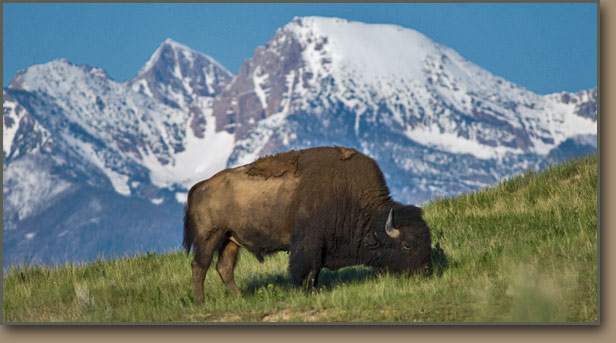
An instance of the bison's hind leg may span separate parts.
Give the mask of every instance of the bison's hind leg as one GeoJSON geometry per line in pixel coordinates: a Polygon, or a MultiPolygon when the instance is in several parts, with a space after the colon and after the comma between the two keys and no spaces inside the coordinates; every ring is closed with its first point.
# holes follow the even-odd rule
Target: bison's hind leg
{"type": "Polygon", "coordinates": [[[240,289],[236,284],[234,278],[234,270],[237,258],[239,247],[237,244],[227,239],[221,246],[219,250],[219,254],[218,261],[216,267],[219,275],[223,281],[230,292],[234,294],[240,294],[240,289]]]}
{"type": "Polygon", "coordinates": [[[224,231],[217,231],[210,234],[208,238],[204,239],[198,236],[194,244],[194,257],[191,264],[192,269],[195,293],[195,300],[196,304],[202,304],[204,300],[204,282],[207,271],[211,263],[214,252],[219,249],[220,245],[224,242],[224,231]]]}

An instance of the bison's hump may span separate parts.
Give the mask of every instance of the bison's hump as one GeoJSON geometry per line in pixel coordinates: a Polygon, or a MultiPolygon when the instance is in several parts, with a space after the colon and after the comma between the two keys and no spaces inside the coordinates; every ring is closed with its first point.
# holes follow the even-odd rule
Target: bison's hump
{"type": "Polygon", "coordinates": [[[290,150],[291,151],[270,156],[260,158],[249,166],[246,172],[247,175],[254,176],[260,176],[265,178],[274,177],[280,177],[288,172],[293,174],[297,171],[298,161],[301,151],[290,150]]]}
{"type": "MultiPolygon", "coordinates": [[[[293,150],[286,152],[260,158],[256,161],[249,165],[246,171],[246,175],[263,177],[266,179],[273,177],[280,177],[287,173],[295,174],[298,169],[298,160],[303,152],[311,149],[305,150],[293,150]]],[[[347,160],[356,155],[358,151],[352,148],[348,148],[339,146],[335,146],[334,148],[327,148],[331,151],[338,151],[341,160],[347,160]]]]}

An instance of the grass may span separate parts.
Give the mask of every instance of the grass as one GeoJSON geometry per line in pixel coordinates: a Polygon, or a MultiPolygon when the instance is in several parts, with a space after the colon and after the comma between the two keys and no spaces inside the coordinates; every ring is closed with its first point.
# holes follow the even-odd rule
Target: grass
{"type": "Polygon", "coordinates": [[[424,206],[425,218],[432,230],[434,276],[408,278],[386,275],[377,278],[370,269],[360,267],[346,268],[335,272],[326,270],[321,273],[318,290],[309,294],[293,288],[287,271],[288,255],[284,252],[270,256],[261,264],[249,253],[241,253],[236,270],[236,279],[242,291],[241,297],[229,294],[212,266],[208,272],[205,284],[205,304],[199,307],[194,304],[189,257],[180,251],[161,255],[150,253],[141,256],[97,262],[83,266],[68,265],[57,267],[29,266],[10,268],[3,277],[3,318],[5,322],[260,322],[337,322],[598,322],[597,271],[597,156],[592,156],[538,173],[528,173],[490,188],[455,198],[438,200],[424,206]]]}

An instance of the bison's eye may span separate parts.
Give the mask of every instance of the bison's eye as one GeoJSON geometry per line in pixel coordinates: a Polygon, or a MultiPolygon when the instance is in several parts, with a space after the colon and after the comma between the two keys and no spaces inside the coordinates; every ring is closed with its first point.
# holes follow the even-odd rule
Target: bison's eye
{"type": "Polygon", "coordinates": [[[411,246],[407,243],[403,243],[402,245],[403,249],[407,250],[411,250],[411,246]]]}

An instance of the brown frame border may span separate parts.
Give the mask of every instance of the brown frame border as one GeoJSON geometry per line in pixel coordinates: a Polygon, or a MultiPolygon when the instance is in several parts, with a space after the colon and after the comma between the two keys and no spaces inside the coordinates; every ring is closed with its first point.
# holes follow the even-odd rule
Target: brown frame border
{"type": "MultiPolygon", "coordinates": [[[[612,311],[614,307],[614,298],[608,293],[614,284],[614,273],[607,267],[600,270],[600,317],[600,326],[512,326],[504,325],[482,326],[392,326],[352,325],[339,326],[317,325],[257,326],[246,325],[234,326],[105,326],[96,325],[76,326],[0,326],[0,342],[86,342],[128,341],[167,342],[175,339],[190,340],[241,340],[273,342],[293,342],[347,339],[360,342],[380,340],[395,341],[407,341],[417,339],[426,339],[431,341],[454,340],[458,342],[492,342],[496,340],[504,342],[534,341],[583,342],[616,341],[616,330],[612,311]]],[[[610,232],[616,221],[616,212],[605,211],[616,195],[613,182],[605,176],[614,174],[616,159],[608,153],[616,141],[615,135],[605,134],[616,129],[616,121],[608,115],[615,106],[615,97],[601,96],[607,94],[614,81],[614,72],[608,63],[599,64],[601,72],[598,79],[600,111],[599,148],[601,152],[607,144],[607,151],[600,154],[599,174],[604,176],[599,183],[599,216],[601,225],[600,260],[605,267],[610,265],[609,261],[614,261],[614,250],[609,248],[614,242],[615,233],[610,232]]],[[[607,37],[616,36],[614,23],[608,19],[616,15],[616,0],[601,0],[599,6],[599,61],[616,61],[614,44],[609,45],[607,37]]]]}

